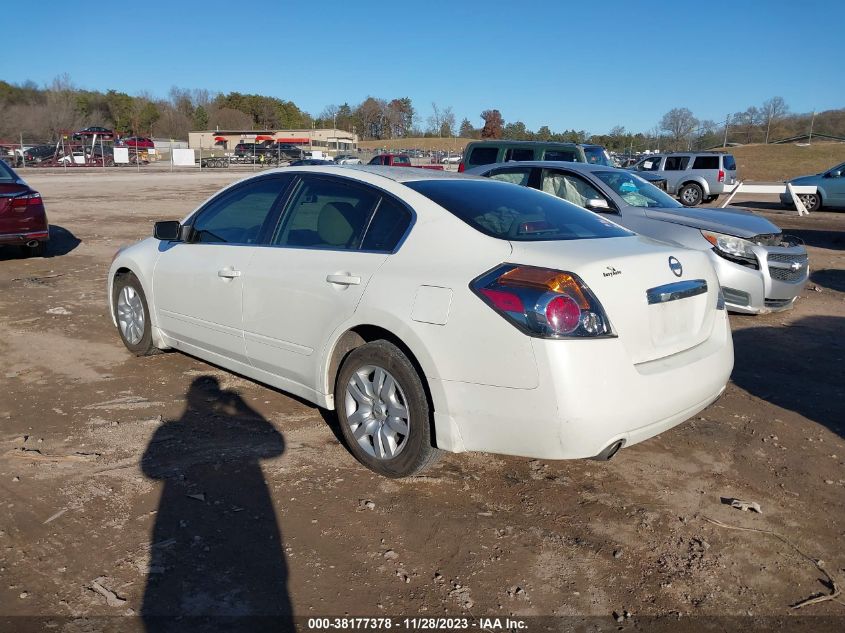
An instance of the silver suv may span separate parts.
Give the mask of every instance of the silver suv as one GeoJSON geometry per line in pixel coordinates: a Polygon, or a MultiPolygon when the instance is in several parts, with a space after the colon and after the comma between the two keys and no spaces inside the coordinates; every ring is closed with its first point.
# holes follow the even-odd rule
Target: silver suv
{"type": "Polygon", "coordinates": [[[736,183],[736,163],[734,157],[730,154],[715,152],[681,152],[677,153],[657,154],[647,156],[630,169],[640,172],[647,172],[661,176],[666,180],[666,192],[676,196],[683,205],[692,207],[704,202],[713,202],[729,187],[736,183]]]}

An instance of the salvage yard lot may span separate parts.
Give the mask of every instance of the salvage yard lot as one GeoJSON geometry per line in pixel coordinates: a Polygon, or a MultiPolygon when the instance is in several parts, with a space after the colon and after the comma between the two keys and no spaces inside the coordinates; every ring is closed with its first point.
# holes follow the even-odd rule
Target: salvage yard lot
{"type": "MultiPolygon", "coordinates": [[[[840,582],[845,582],[845,336],[845,213],[818,212],[802,218],[763,199],[748,205],[806,241],[810,255],[812,278],[792,312],[756,317],[731,315],[737,363],[725,396],[692,420],[643,444],[624,449],[611,462],[552,462],[477,454],[446,455],[426,476],[397,481],[378,477],[355,462],[337,440],[331,416],[306,403],[176,352],[135,359],[124,349],[108,317],[105,295],[106,272],[116,248],[150,234],[154,220],[180,218],[239,173],[71,173],[31,171],[21,174],[43,195],[53,229],[53,257],[26,260],[0,253],[0,616],[29,615],[87,616],[150,613],[274,613],[288,602],[296,615],[597,615],[610,621],[611,613],[784,616],[803,598],[830,592],[823,573],[793,548],[769,533],[730,530],[709,521],[776,532],[790,540],[840,582]],[[719,501],[723,497],[759,502],[764,514],[739,511],[719,501]],[[251,574],[226,576],[235,559],[249,562],[251,574]],[[196,601],[178,604],[178,586],[195,588],[196,601]]],[[[843,615],[843,604],[829,600],[797,611],[803,615],[843,615]]]]}

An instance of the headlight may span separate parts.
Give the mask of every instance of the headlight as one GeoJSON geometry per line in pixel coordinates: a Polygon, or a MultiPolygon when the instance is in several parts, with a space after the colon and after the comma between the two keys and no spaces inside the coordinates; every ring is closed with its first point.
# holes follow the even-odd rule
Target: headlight
{"type": "Polygon", "coordinates": [[[701,235],[713,246],[716,253],[725,258],[744,265],[749,265],[755,268],[758,268],[758,261],[752,248],[753,243],[747,240],[733,236],[702,230],[701,235]]]}

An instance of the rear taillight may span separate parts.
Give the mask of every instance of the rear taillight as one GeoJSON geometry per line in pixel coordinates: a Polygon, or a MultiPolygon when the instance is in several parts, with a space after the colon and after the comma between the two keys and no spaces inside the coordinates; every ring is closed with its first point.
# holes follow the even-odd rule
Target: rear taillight
{"type": "Polygon", "coordinates": [[[22,210],[34,206],[43,206],[43,202],[39,193],[33,191],[33,193],[16,196],[12,201],[12,208],[16,210],[22,210]]]}
{"type": "Polygon", "coordinates": [[[718,172],[718,182],[724,182],[725,180],[725,171],[721,169],[718,172]]]}
{"type": "Polygon", "coordinates": [[[470,285],[471,290],[493,309],[519,329],[530,336],[545,338],[573,338],[612,336],[610,325],[601,304],[582,280],[574,273],[538,267],[503,264],[474,280],[470,285]]]}
{"type": "Polygon", "coordinates": [[[465,171],[465,165],[463,161],[461,161],[458,166],[458,172],[462,172],[461,173],[465,171]]]}

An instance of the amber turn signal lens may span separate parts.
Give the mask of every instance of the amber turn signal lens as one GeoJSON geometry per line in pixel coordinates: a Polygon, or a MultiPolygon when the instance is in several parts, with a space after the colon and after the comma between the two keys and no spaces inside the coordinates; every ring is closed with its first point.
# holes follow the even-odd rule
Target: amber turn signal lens
{"type": "Polygon", "coordinates": [[[581,309],[590,309],[590,303],[581,291],[580,284],[570,275],[556,270],[550,269],[526,266],[519,266],[499,277],[499,283],[503,285],[510,285],[532,287],[545,289],[558,293],[566,293],[576,301],[581,309]]]}

